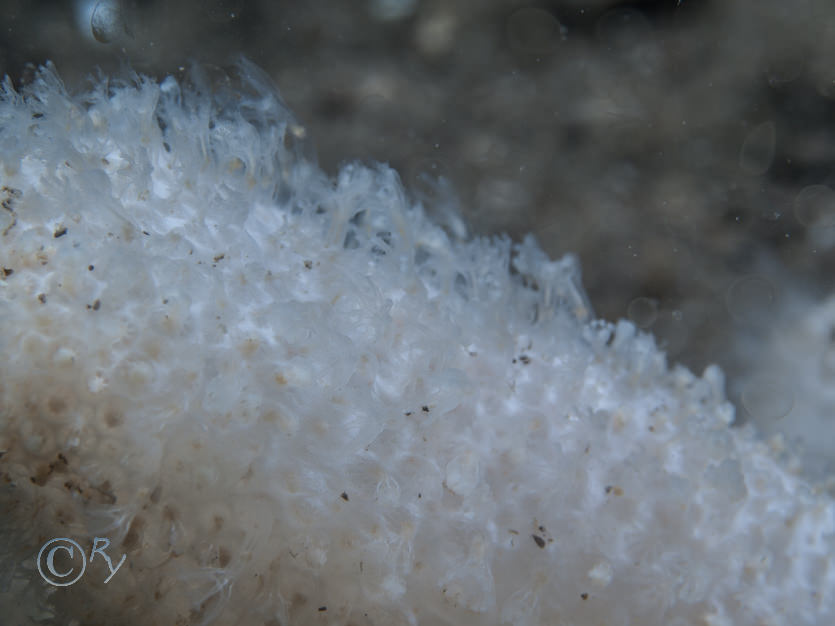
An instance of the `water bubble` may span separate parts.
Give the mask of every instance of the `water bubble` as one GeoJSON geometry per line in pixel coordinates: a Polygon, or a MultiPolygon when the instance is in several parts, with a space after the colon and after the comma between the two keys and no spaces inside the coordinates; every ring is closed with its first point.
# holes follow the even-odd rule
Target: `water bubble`
{"type": "Polygon", "coordinates": [[[680,310],[676,309],[671,311],[667,310],[662,311],[653,324],[653,332],[659,343],[659,347],[671,357],[678,355],[686,346],[692,332],[692,328],[684,322],[684,316],[680,310]]]}
{"type": "Polygon", "coordinates": [[[801,190],[794,202],[794,213],[797,220],[805,226],[816,228],[827,228],[835,226],[835,194],[830,187],[823,185],[810,185],[801,190]]]}
{"type": "Polygon", "coordinates": [[[130,35],[130,32],[125,21],[121,5],[117,0],[102,0],[96,3],[90,15],[90,24],[92,35],[98,42],[107,44],[112,42],[123,35],[130,35]]]}
{"type": "Polygon", "coordinates": [[[553,51],[564,32],[564,28],[552,14],[542,9],[527,7],[515,11],[509,18],[507,24],[507,33],[509,44],[514,51],[535,55],[541,55],[548,54],[553,51]]]}
{"type": "Polygon", "coordinates": [[[776,289],[768,279],[760,275],[748,275],[737,279],[728,289],[726,296],[726,306],[733,318],[740,322],[751,322],[759,319],[771,310],[776,299],[776,289]]]}
{"type": "Polygon", "coordinates": [[[627,314],[630,320],[636,324],[639,328],[648,328],[656,321],[658,312],[658,302],[653,299],[645,297],[637,297],[630,302],[627,308],[627,314]]]}
{"type": "Polygon", "coordinates": [[[771,164],[774,157],[776,145],[776,127],[774,121],[768,121],[758,125],[749,132],[744,141],[740,154],[740,165],[748,174],[759,175],[767,171],[771,164]]]}
{"type": "Polygon", "coordinates": [[[770,376],[760,376],[748,382],[744,387],[741,397],[742,404],[747,412],[754,418],[759,420],[774,421],[782,418],[790,413],[794,405],[794,396],[792,391],[782,379],[770,376]]]}

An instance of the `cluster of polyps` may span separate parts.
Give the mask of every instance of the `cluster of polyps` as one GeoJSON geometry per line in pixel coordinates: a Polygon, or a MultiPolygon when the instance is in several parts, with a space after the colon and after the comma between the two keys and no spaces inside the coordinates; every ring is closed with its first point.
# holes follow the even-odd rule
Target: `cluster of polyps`
{"type": "Polygon", "coordinates": [[[652,340],[631,325],[590,322],[573,259],[551,262],[532,241],[457,239],[408,202],[392,170],[349,165],[332,181],[301,155],[293,141],[303,135],[260,73],[244,62],[231,77],[196,71],[183,79],[99,81],[86,93],[70,97],[49,67],[21,94],[6,84],[0,103],[0,233],[0,456],[4,598],[18,597],[10,620],[98,623],[335,624],[825,624],[835,619],[834,503],[791,471],[752,431],[728,428],[734,411],[724,398],[722,372],[710,367],[702,378],[668,366],[652,340]],[[94,575],[52,594],[35,572],[34,558],[43,542],[57,535],[87,545],[100,536],[128,558],[107,584],[94,575]]]}

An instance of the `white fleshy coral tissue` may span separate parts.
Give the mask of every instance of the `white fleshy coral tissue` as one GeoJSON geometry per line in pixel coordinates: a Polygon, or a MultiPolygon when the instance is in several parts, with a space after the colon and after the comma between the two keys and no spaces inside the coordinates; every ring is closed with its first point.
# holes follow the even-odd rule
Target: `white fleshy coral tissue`
{"type": "Polygon", "coordinates": [[[349,164],[330,180],[304,154],[303,133],[260,72],[243,61],[231,75],[197,69],[179,78],[98,80],[88,93],[69,95],[50,66],[18,94],[7,80],[0,98],[0,351],[0,564],[5,623],[107,624],[598,625],[822,625],[835,623],[835,504],[750,428],[734,428],[721,372],[711,366],[700,379],[681,367],[669,368],[652,338],[627,323],[592,322],[573,257],[551,262],[532,241],[460,239],[408,201],[392,169],[349,164]],[[123,553],[126,561],[107,583],[104,558],[90,558],[84,577],[71,586],[51,587],[37,572],[40,546],[53,537],[73,539],[89,553],[95,537],[108,538],[114,567],[123,553]]]}

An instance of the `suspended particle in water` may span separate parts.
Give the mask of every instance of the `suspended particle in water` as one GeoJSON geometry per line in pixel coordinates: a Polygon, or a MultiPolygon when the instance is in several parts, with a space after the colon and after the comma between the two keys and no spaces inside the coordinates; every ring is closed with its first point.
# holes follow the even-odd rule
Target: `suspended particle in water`
{"type": "Polygon", "coordinates": [[[212,22],[220,24],[229,22],[239,18],[244,6],[243,0],[203,0],[203,7],[208,17],[212,22]]]}

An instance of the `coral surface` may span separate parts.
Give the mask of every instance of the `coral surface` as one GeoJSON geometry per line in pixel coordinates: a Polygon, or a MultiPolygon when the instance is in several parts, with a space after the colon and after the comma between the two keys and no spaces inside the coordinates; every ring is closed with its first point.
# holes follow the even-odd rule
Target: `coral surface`
{"type": "Polygon", "coordinates": [[[330,180],[311,161],[299,126],[260,71],[243,61],[227,75],[199,69],[157,82],[147,78],[99,79],[85,94],[69,95],[50,66],[19,94],[7,81],[0,99],[0,354],[0,596],[11,623],[148,624],[399,624],[816,625],[835,621],[835,503],[801,475],[776,440],[759,440],[751,428],[729,428],[734,416],[719,368],[709,367],[701,378],[668,364],[652,338],[629,323],[594,322],[572,256],[551,262],[533,240],[468,238],[453,215],[439,225],[406,196],[393,169],[351,164],[330,180]],[[105,562],[91,558],[83,578],[66,588],[48,587],[35,566],[40,546],[54,537],[73,538],[88,552],[96,536],[108,538],[114,565],[124,553],[125,563],[108,582],[105,562]]]}

